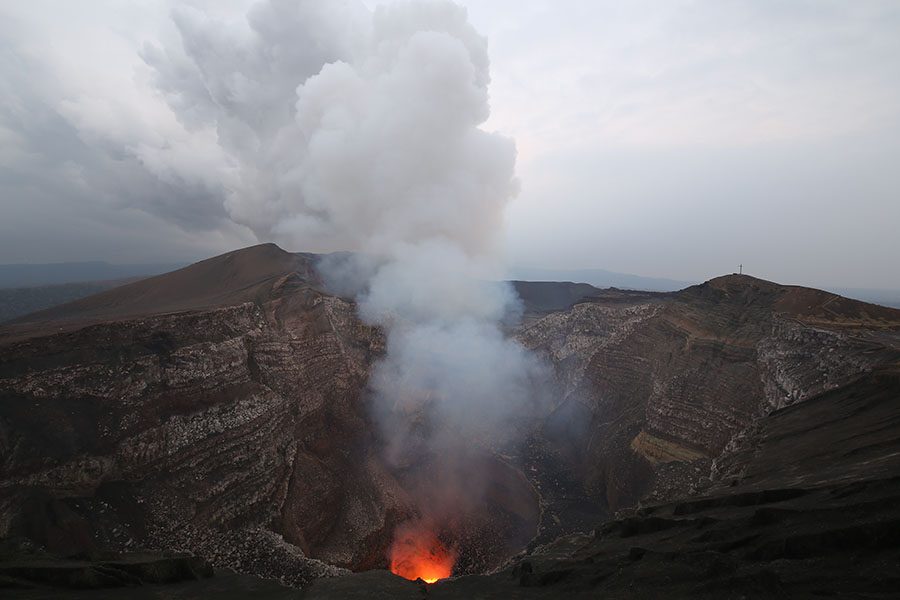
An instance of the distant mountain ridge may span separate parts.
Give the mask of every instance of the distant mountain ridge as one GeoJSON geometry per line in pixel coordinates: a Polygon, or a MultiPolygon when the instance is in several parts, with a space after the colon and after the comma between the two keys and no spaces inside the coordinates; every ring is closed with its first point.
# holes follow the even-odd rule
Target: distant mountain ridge
{"type": "Polygon", "coordinates": [[[0,264],[0,288],[14,288],[88,282],[96,282],[157,275],[184,267],[189,263],[114,264],[103,261],[88,261],[84,262],[50,263],[46,264],[0,264]]]}
{"type": "MultiPolygon", "coordinates": [[[[589,284],[597,288],[613,288],[658,292],[678,291],[701,282],[699,281],[686,281],[663,278],[657,278],[597,269],[551,269],[527,267],[512,267],[509,271],[509,279],[530,282],[565,282],[589,284]]],[[[820,289],[845,297],[894,308],[900,308],[900,289],[885,289],[853,288],[829,286],[814,286],[820,289]]]]}
{"type": "MultiPolygon", "coordinates": [[[[36,264],[0,264],[0,289],[7,290],[0,294],[0,323],[35,310],[39,310],[73,300],[107,289],[127,280],[154,276],[183,268],[190,263],[115,264],[103,261],[86,261],[80,262],[36,264]],[[70,284],[85,284],[78,287],[70,284]]],[[[701,282],[644,276],[598,269],[553,269],[517,266],[509,269],[508,278],[521,288],[521,283],[536,282],[566,282],[574,284],[568,292],[589,295],[579,284],[586,284],[600,289],[613,288],[654,292],[669,292],[678,291],[701,282]]],[[[900,308],[900,289],[876,289],[817,286],[821,289],[846,297],[893,308],[900,308]]]]}
{"type": "Polygon", "coordinates": [[[13,319],[20,316],[77,300],[141,278],[140,277],[111,280],[81,282],[9,288],[0,288],[0,323],[13,319]]]}
{"type": "Polygon", "coordinates": [[[697,281],[685,281],[663,278],[648,277],[599,269],[551,269],[528,267],[512,267],[509,271],[509,279],[524,281],[545,281],[586,283],[598,288],[614,288],[648,291],[667,292],[680,290],[701,282],[697,281]]]}
{"type": "Polygon", "coordinates": [[[900,308],[900,290],[876,289],[844,288],[836,287],[827,287],[826,290],[845,297],[894,308],[900,308]]]}

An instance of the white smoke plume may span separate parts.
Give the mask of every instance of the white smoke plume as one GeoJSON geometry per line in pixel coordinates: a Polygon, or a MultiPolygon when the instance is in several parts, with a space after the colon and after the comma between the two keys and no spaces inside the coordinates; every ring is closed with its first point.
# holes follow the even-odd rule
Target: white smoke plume
{"type": "MultiPolygon", "coordinates": [[[[399,2],[370,11],[352,2],[266,0],[255,5],[241,22],[223,22],[195,9],[180,8],[172,14],[181,42],[163,47],[147,45],[142,54],[169,106],[186,129],[214,132],[224,161],[221,171],[228,186],[224,202],[231,219],[252,229],[259,238],[279,240],[302,249],[355,251],[352,265],[325,262],[325,269],[335,282],[357,290],[361,317],[388,330],[388,353],[370,382],[380,402],[392,407],[410,403],[428,404],[431,415],[450,428],[486,431],[506,421],[519,402],[529,400],[534,361],[501,333],[502,324],[516,309],[515,297],[507,287],[486,282],[495,274],[495,253],[505,205],[516,193],[514,142],[480,127],[489,115],[487,41],[468,23],[465,9],[447,1],[399,2]]],[[[408,447],[411,441],[401,438],[398,447],[408,447]]]]}
{"type": "Polygon", "coordinates": [[[448,238],[468,253],[486,251],[501,221],[503,205],[516,189],[513,174],[515,151],[511,141],[477,128],[487,117],[488,63],[485,40],[467,23],[465,10],[448,2],[403,3],[380,8],[372,14],[359,3],[268,0],[254,6],[243,21],[225,24],[196,9],[180,8],[172,14],[181,42],[163,47],[146,45],[142,54],[173,112],[187,130],[214,132],[223,158],[219,169],[227,187],[225,205],[232,219],[251,228],[260,239],[273,239],[315,250],[358,250],[392,252],[398,244],[448,238]]]}
{"type": "Polygon", "coordinates": [[[504,325],[517,314],[517,298],[508,286],[488,282],[497,275],[496,251],[505,206],[516,193],[514,142],[482,128],[489,115],[487,41],[469,24],[465,9],[449,1],[396,2],[371,11],[354,1],[260,0],[242,17],[229,20],[190,5],[177,5],[172,13],[173,35],[142,45],[140,79],[155,92],[152,121],[165,124],[163,131],[141,126],[152,119],[128,118],[123,108],[77,93],[58,110],[79,136],[109,163],[127,163],[170,189],[191,190],[204,201],[194,209],[165,202],[148,203],[140,209],[202,223],[207,213],[250,229],[259,240],[276,240],[293,249],[354,252],[322,265],[335,284],[355,291],[362,319],[387,331],[387,355],[376,367],[370,382],[378,417],[388,441],[388,458],[402,465],[410,448],[449,446],[459,434],[491,444],[510,434],[514,417],[535,400],[533,380],[541,375],[538,363],[503,333],[504,325]]]}

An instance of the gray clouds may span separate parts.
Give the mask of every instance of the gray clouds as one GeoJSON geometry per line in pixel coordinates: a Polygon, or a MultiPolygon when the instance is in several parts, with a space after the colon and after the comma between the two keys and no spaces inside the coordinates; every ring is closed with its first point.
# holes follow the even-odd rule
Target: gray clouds
{"type": "Polygon", "coordinates": [[[900,172],[892,166],[900,154],[900,5],[892,1],[843,2],[839,0],[618,2],[536,1],[522,4],[503,1],[471,4],[472,19],[491,39],[493,117],[489,123],[517,139],[522,193],[508,213],[507,254],[517,264],[582,268],[593,267],[698,281],[734,270],[741,261],[753,274],[787,283],[900,287],[900,235],[900,172]]]}
{"type": "MultiPolygon", "coordinates": [[[[216,141],[210,164],[197,164],[174,170],[179,177],[221,182],[222,203],[232,220],[251,229],[258,237],[309,250],[362,250],[390,253],[398,239],[409,244],[441,235],[461,242],[467,251],[484,252],[500,222],[503,207],[514,190],[512,175],[515,153],[510,141],[477,128],[487,117],[488,60],[485,40],[467,23],[465,11],[447,2],[415,3],[380,8],[373,15],[361,4],[272,0],[256,3],[245,16],[224,21],[196,8],[175,8],[172,16],[180,43],[145,44],[140,54],[151,70],[151,80],[187,134],[216,141]]],[[[167,150],[153,155],[163,170],[174,167],[167,150]]]]}
{"type": "MultiPolygon", "coordinates": [[[[753,273],[789,283],[900,287],[900,243],[893,224],[900,220],[900,175],[892,165],[900,149],[900,7],[894,1],[579,2],[575,0],[470,1],[469,18],[490,41],[492,114],[484,129],[497,129],[516,139],[521,193],[507,211],[504,246],[510,262],[563,268],[597,267],[684,279],[702,279],[748,263],[753,273]]],[[[264,3],[271,12],[294,6],[275,20],[252,2],[117,2],[109,0],[69,3],[37,0],[3,6],[0,141],[0,261],[112,258],[129,251],[152,261],[198,257],[253,242],[258,236],[229,218],[230,211],[263,233],[285,212],[274,190],[295,185],[297,179],[273,183],[268,175],[279,155],[295,157],[290,139],[282,141],[290,151],[256,155],[258,165],[241,176],[231,152],[246,140],[238,121],[229,125],[237,140],[218,140],[215,102],[222,102],[257,135],[283,123],[297,77],[333,56],[347,60],[366,36],[320,36],[303,31],[300,14],[310,3],[264,3]],[[266,200],[266,211],[245,211],[228,196],[243,184],[266,200]],[[215,71],[203,53],[214,49],[231,64],[231,75],[215,71]],[[254,115],[239,112],[248,97],[268,108],[254,115]],[[278,68],[294,72],[277,87],[278,68]],[[187,31],[194,46],[182,46],[187,31]],[[71,183],[78,172],[85,184],[71,183]]],[[[275,230],[269,235],[296,250],[313,249],[310,238],[291,240],[275,230]]],[[[315,29],[370,27],[349,17],[315,29]]],[[[297,222],[315,231],[323,215],[297,222]]]]}
{"type": "MultiPolygon", "coordinates": [[[[34,24],[11,15],[0,27],[0,138],[4,141],[0,155],[0,181],[4,218],[0,227],[0,250],[7,261],[62,260],[92,256],[89,249],[96,248],[94,256],[118,260],[176,259],[208,252],[209,248],[251,240],[230,220],[221,203],[219,182],[200,176],[204,153],[195,151],[202,142],[186,138],[175,144],[166,128],[176,121],[155,118],[164,112],[151,110],[157,103],[146,101],[132,81],[136,76],[133,62],[125,62],[126,85],[122,85],[117,71],[91,77],[96,64],[82,65],[67,53],[66,38],[57,38],[52,30],[35,33],[34,24]]],[[[115,49],[112,34],[105,42],[115,49]]]]}

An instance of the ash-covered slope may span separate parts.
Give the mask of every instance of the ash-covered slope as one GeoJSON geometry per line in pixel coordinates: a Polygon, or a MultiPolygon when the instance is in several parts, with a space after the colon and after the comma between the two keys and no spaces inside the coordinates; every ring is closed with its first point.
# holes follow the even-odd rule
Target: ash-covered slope
{"type": "Polygon", "coordinates": [[[232,306],[248,302],[264,303],[271,298],[280,279],[290,274],[306,283],[318,284],[314,266],[315,255],[288,253],[273,244],[261,244],[208,259],[169,273],[148,278],[82,299],[21,317],[12,322],[13,327],[4,333],[8,336],[19,331],[31,335],[44,332],[43,325],[50,331],[79,326],[95,321],[105,321],[167,313],[232,306]]]}

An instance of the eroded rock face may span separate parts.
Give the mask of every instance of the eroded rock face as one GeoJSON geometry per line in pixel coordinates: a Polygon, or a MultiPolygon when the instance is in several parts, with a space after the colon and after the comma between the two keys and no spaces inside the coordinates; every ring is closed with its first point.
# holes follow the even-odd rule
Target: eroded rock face
{"type": "Polygon", "coordinates": [[[352,303],[319,292],[312,282],[291,274],[275,281],[263,302],[123,320],[9,342],[2,349],[0,393],[0,446],[3,458],[0,490],[5,508],[0,535],[35,535],[52,550],[72,551],[85,542],[84,528],[91,543],[114,548],[143,547],[198,552],[217,564],[300,583],[314,576],[337,572],[331,565],[364,569],[384,562],[372,549],[384,548],[395,523],[411,510],[402,488],[372,455],[371,433],[361,399],[370,366],[384,345],[381,333],[358,322],[352,303]],[[41,523],[60,519],[43,514],[51,503],[67,506],[69,522],[41,523]]]}
{"type": "Polygon", "coordinates": [[[530,319],[517,336],[525,346],[545,355],[554,366],[562,389],[561,404],[573,418],[590,421],[581,436],[566,436],[558,442],[592,493],[604,495],[612,511],[633,505],[646,496],[661,498],[684,494],[708,475],[711,463],[763,415],[840,386],[877,367],[894,363],[900,356],[900,311],[859,303],[814,290],[785,287],[744,276],[728,276],[673,294],[600,292],[569,309],[530,319]]]}
{"type": "MultiPolygon", "coordinates": [[[[900,522],[900,372],[896,365],[876,370],[833,389],[763,416],[745,434],[743,443],[721,460],[725,476],[689,498],[641,506],[583,533],[563,536],[522,556],[496,574],[451,579],[427,588],[427,597],[448,600],[470,598],[638,598],[732,598],[893,597],[897,596],[900,522]]],[[[424,591],[415,584],[377,571],[315,582],[300,595],[305,599],[410,598],[422,597],[424,591]]]]}

